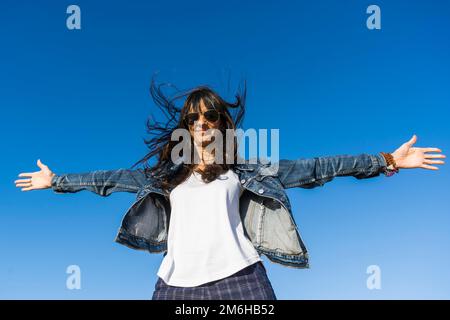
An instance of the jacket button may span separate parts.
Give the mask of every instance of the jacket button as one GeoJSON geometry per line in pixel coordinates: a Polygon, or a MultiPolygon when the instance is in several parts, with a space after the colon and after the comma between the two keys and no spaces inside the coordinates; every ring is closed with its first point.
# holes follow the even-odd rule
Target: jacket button
{"type": "Polygon", "coordinates": [[[264,192],[264,189],[262,188],[258,190],[258,193],[261,194],[264,192]]]}
{"type": "Polygon", "coordinates": [[[243,184],[247,181],[244,179],[242,179],[241,182],[243,184]]]}

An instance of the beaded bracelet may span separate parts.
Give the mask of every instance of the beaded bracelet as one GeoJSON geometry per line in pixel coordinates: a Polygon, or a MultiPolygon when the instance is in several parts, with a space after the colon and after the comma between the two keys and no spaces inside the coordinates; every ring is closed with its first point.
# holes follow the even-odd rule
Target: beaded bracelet
{"type": "Polygon", "coordinates": [[[385,176],[389,177],[399,172],[399,168],[397,167],[394,159],[392,155],[393,154],[382,152],[379,153],[385,158],[387,165],[384,171],[382,172],[386,175],[385,176]]]}

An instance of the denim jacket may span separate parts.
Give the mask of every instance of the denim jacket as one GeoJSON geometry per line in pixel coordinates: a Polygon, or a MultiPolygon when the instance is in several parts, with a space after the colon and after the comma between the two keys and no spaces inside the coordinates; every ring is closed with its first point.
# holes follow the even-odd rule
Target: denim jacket
{"type": "MultiPolygon", "coordinates": [[[[240,198],[240,213],[245,233],[260,254],[264,255],[273,262],[296,268],[309,268],[309,256],[292,213],[290,202],[285,191],[288,188],[300,187],[309,189],[321,186],[339,176],[353,176],[358,179],[363,179],[378,176],[386,168],[386,162],[383,156],[379,154],[339,155],[289,160],[283,159],[277,162],[277,166],[272,166],[268,163],[250,163],[248,160],[241,164],[236,164],[233,169],[245,189],[240,198]]],[[[98,170],[85,173],[72,173],[56,175],[52,178],[51,185],[55,193],[73,193],[82,190],[88,190],[102,196],[108,196],[114,192],[136,192],[136,199],[125,213],[115,239],[119,243],[134,249],[142,249],[154,253],[162,252],[167,254],[167,238],[171,212],[169,196],[170,192],[158,187],[158,175],[147,176],[143,168],[135,169],[98,170]]],[[[175,172],[181,165],[171,163],[166,169],[175,172]]]]}

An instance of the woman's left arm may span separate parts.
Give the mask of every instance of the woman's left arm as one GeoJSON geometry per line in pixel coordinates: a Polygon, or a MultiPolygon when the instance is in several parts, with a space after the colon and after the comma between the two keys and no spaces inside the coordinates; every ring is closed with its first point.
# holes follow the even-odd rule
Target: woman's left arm
{"type": "MultiPolygon", "coordinates": [[[[379,176],[381,172],[385,172],[388,168],[386,158],[380,153],[376,154],[342,155],[291,160],[281,159],[278,164],[278,176],[284,188],[300,187],[309,189],[321,186],[332,180],[337,176],[353,176],[358,179],[364,179],[379,176]]],[[[415,168],[421,168],[433,170],[437,170],[437,168],[429,164],[444,164],[443,160],[431,160],[435,158],[445,158],[444,154],[429,154],[426,152],[442,152],[441,149],[430,147],[424,148],[412,147],[418,138],[414,135],[409,141],[403,144],[391,154],[398,169],[415,168]]]]}

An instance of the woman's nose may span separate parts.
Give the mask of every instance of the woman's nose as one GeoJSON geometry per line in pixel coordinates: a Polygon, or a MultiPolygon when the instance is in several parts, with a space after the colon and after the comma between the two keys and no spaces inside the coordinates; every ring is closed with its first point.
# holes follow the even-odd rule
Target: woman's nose
{"type": "Polygon", "coordinates": [[[205,130],[209,128],[208,122],[202,116],[201,115],[198,120],[195,123],[195,130],[205,130]]]}
{"type": "Polygon", "coordinates": [[[202,114],[201,116],[200,114],[198,122],[199,124],[199,126],[206,127],[210,124],[209,123],[202,114]]]}

